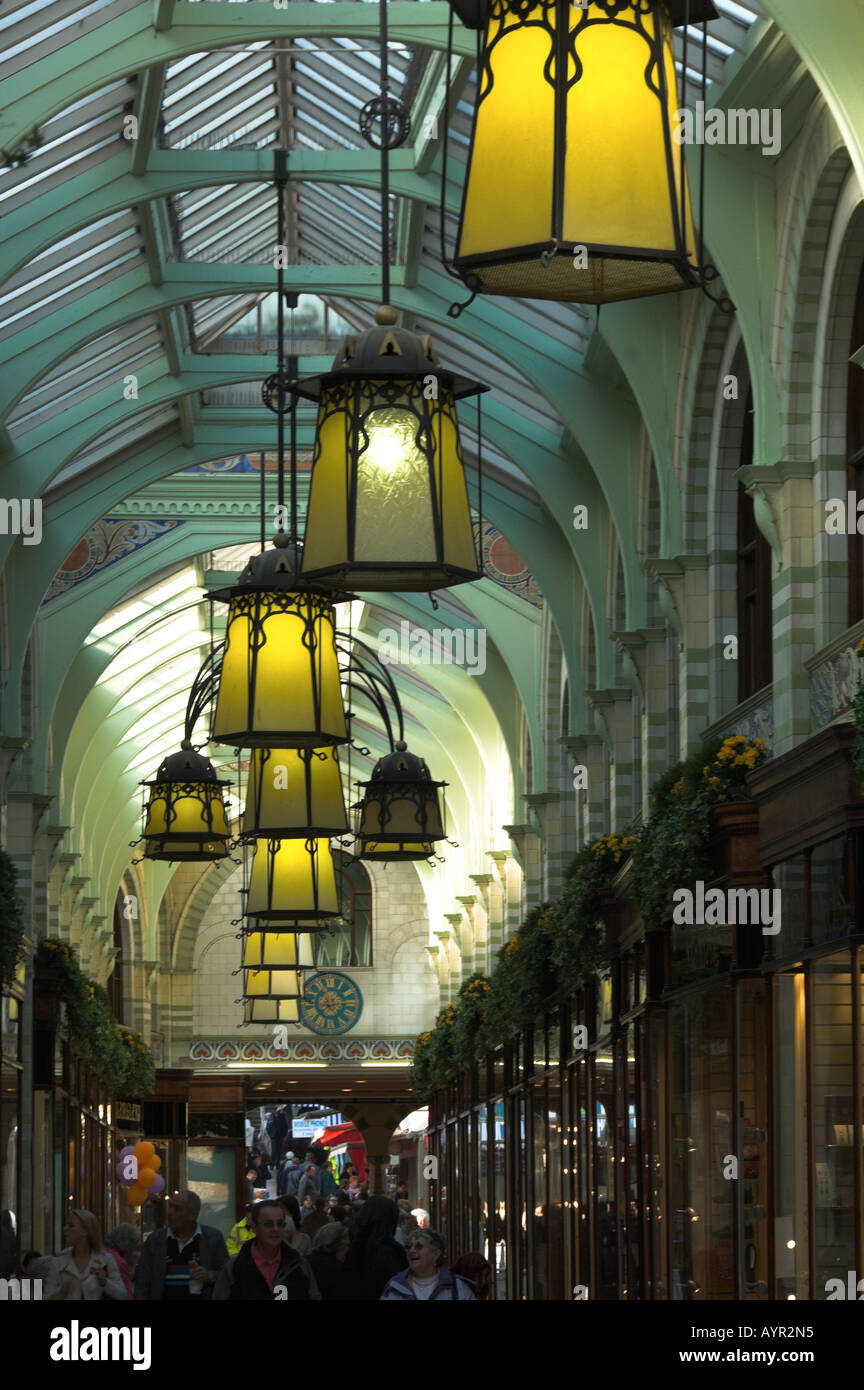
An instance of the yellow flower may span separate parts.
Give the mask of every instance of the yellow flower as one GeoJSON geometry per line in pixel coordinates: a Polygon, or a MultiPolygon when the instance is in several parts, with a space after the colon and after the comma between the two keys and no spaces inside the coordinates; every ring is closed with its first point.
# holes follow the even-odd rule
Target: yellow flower
{"type": "Polygon", "coordinates": [[[708,779],[712,786],[719,786],[721,782],[721,779],[717,777],[712,777],[708,779]]]}

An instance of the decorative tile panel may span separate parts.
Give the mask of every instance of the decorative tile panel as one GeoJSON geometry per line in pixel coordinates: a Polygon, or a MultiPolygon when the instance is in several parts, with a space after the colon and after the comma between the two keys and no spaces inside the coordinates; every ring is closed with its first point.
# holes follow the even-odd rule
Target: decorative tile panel
{"type": "Polygon", "coordinates": [[[742,735],[751,741],[759,737],[764,742],[766,760],[773,756],[774,746],[774,712],[773,699],[769,698],[757,707],[744,713],[727,725],[711,728],[712,735],[723,738],[733,735],[742,735]]]}
{"type": "Polygon", "coordinates": [[[855,645],[851,644],[842,650],[831,655],[810,672],[810,712],[812,733],[818,732],[839,716],[851,709],[857,684],[859,663],[855,653],[855,645]]]}
{"type": "Polygon", "coordinates": [[[138,520],[104,517],[89,528],[59,568],[43,600],[43,604],[70,590],[121,559],[158,539],[166,533],[184,524],[180,520],[158,519],[138,520]]]}
{"type": "Polygon", "coordinates": [[[247,1062],[251,1065],[261,1062],[296,1062],[354,1063],[365,1061],[386,1061],[410,1063],[413,1055],[413,1040],[408,1038],[313,1038],[302,1036],[293,1039],[289,1037],[286,1049],[276,1049],[273,1038],[265,1039],[258,1038],[246,1040],[199,1038],[190,1042],[187,1055],[196,1065],[219,1064],[229,1061],[247,1062]]]}

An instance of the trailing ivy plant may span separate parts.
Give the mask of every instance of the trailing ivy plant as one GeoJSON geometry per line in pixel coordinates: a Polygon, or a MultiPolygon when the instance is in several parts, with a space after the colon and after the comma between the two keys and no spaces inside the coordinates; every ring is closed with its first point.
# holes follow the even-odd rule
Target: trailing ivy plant
{"type": "MultiPolygon", "coordinates": [[[[627,888],[647,922],[661,924],[666,917],[673,888],[710,875],[711,811],[723,802],[748,798],[746,774],[764,759],[764,742],[735,735],[716,741],[664,773],[653,789],[651,818],[636,836],[605,835],[585,848],[572,861],[561,897],[533,909],[515,935],[500,949],[492,978],[475,974],[465,981],[455,1002],[440,1013],[433,1028],[416,1039],[411,1074],[412,1091],[421,1101],[461,1068],[471,1065],[479,1049],[493,1047],[534,1022],[544,1001],[561,986],[571,988],[591,976],[603,959],[602,901],[626,856],[633,855],[632,873],[627,888]]],[[[864,700],[862,696],[862,729],[864,725],[864,700]]]]}
{"type": "MultiPolygon", "coordinates": [[[[852,709],[855,734],[851,747],[851,755],[854,763],[860,774],[864,777],[864,673],[859,665],[857,684],[852,709]]],[[[856,655],[859,661],[864,661],[864,637],[856,649],[856,655]]]]}
{"type": "Polygon", "coordinates": [[[106,1088],[119,1096],[149,1095],[155,1087],[155,1063],[150,1049],[141,1035],[121,1026],[114,1017],[105,988],[85,976],[67,942],[45,937],[39,944],[36,956],[37,970],[49,970],[59,978],[62,998],[66,1004],[69,1040],[82,1054],[86,1063],[101,1079],[106,1088]]]}
{"type": "Polygon", "coordinates": [[[460,987],[453,1020],[451,1035],[451,1049],[453,1060],[463,1068],[470,1067],[477,1059],[478,1043],[490,990],[490,977],[480,972],[474,972],[460,987]]]}
{"type": "Polygon", "coordinates": [[[0,987],[7,990],[15,980],[18,967],[24,953],[24,927],[22,907],[17,895],[17,876],[14,864],[6,852],[0,849],[0,987]]]}
{"type": "Polygon", "coordinates": [[[602,837],[580,852],[570,866],[562,895],[552,906],[546,920],[546,930],[551,934],[551,956],[560,973],[560,983],[569,986],[579,984],[595,970],[601,959],[603,935],[601,921],[603,893],[608,891],[622,861],[630,852],[637,836],[619,836],[613,833],[602,837]]]}
{"type": "Polygon", "coordinates": [[[557,986],[552,954],[552,928],[555,910],[547,903],[534,908],[516,933],[499,951],[484,1011],[482,1034],[484,1045],[493,1046],[534,1021],[542,1002],[557,986]]]}
{"type": "Polygon", "coordinates": [[[749,740],[743,735],[733,735],[723,740],[717,740],[665,772],[654,786],[650,819],[642,828],[633,852],[633,867],[628,890],[646,921],[659,926],[667,917],[673,890],[711,876],[709,845],[712,830],[711,811],[724,802],[749,798],[746,775],[764,759],[764,744],[761,739],[749,740]]]}

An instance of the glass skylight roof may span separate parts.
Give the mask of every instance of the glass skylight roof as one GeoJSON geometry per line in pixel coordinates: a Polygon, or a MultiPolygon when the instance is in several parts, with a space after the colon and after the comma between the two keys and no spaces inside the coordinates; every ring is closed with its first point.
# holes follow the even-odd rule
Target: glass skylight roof
{"type": "MultiPolygon", "coordinates": [[[[240,27],[236,41],[221,49],[190,53],[166,64],[155,143],[167,151],[201,150],[225,154],[283,146],[290,151],[345,153],[346,158],[369,149],[359,131],[359,110],[379,90],[377,41],[334,35],[245,40],[240,27]]],[[[114,281],[146,264],[152,285],[160,285],[164,267],[153,263],[153,234],[145,239],[141,204],[93,218],[29,259],[0,289],[0,341],[28,326],[44,324],[49,336],[60,312],[103,291],[109,303],[114,281]]],[[[125,175],[131,151],[122,123],[140,97],[141,73],[103,85],[42,122],[25,162],[0,170],[0,211],[5,216],[32,203],[31,225],[40,227],[40,199],[62,186],[73,202],[99,185],[93,174],[106,165],[105,181],[125,175]]],[[[242,172],[226,184],[180,189],[149,203],[167,265],[271,264],[275,230],[272,184],[266,176],[246,181],[242,172]]],[[[85,339],[31,386],[5,420],[19,448],[26,449],[29,431],[67,413],[115,379],[186,346],[183,306],[167,315],[145,312],[124,328],[85,339]]],[[[309,177],[290,183],[289,241],[294,265],[376,266],[380,258],[380,199],[376,188],[309,177]]],[[[6,0],[0,15],[1,77],[17,75],[85,35],[98,54],[100,28],[137,8],[136,0],[6,0]]],[[[183,423],[187,438],[221,392],[131,410],[127,419],[109,427],[59,473],[55,483],[79,479],[115,455],[119,461],[183,423]]],[[[418,318],[418,326],[431,329],[445,359],[480,379],[490,372],[496,398],[523,417],[525,427],[561,428],[538,386],[464,334],[418,318]]],[[[437,198],[417,216],[393,194],[389,230],[394,266],[440,280],[437,198]]],[[[189,306],[196,348],[203,351],[219,339],[221,352],[235,324],[256,324],[261,291],[240,289],[219,299],[201,296],[189,306]]],[[[595,321],[577,306],[507,301],[507,312],[582,357],[595,321]]],[[[443,59],[416,45],[392,41],[389,54],[390,87],[408,103],[413,127],[404,154],[423,130],[427,66],[443,59]]],[[[753,21],[763,13],[757,1],[716,0],[722,17],[708,25],[708,72],[717,80],[727,60],[743,52],[753,21]]],[[[464,80],[467,60],[453,59],[453,74],[461,83],[460,100],[451,106],[449,169],[454,204],[464,171],[474,94],[473,76],[464,80]]],[[[346,322],[361,328],[370,322],[372,304],[330,294],[322,296],[346,322]]],[[[687,34],[689,72],[701,69],[701,25],[687,34]]],[[[440,156],[440,148],[430,148],[425,169],[440,156]]],[[[141,173],[142,192],[148,191],[147,169],[141,173]]],[[[675,36],[681,61],[684,35],[675,36]]],[[[252,339],[237,330],[234,341],[252,339]]],[[[448,238],[456,223],[447,216],[448,238]]],[[[464,297],[454,282],[452,298],[464,297]]]]}

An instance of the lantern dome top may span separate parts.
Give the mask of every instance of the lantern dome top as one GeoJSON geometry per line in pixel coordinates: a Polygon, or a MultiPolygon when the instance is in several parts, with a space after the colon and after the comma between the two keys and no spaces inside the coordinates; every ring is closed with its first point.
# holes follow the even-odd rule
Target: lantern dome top
{"type": "Polygon", "coordinates": [[[188,739],[184,739],[180,750],[165,757],[159,767],[154,780],[159,783],[166,782],[220,782],[217,773],[209,759],[195,750],[188,739]]]}
{"type": "Polygon", "coordinates": [[[371,371],[399,375],[427,372],[438,364],[429,338],[396,326],[396,313],[388,306],[381,306],[376,313],[376,325],[357,336],[349,335],[344,339],[341,351],[334,359],[333,370],[338,371],[348,368],[366,373],[371,371]]]}
{"type": "Polygon", "coordinates": [[[375,326],[357,335],[347,334],[328,374],[301,380],[295,387],[296,394],[304,399],[319,400],[323,385],[350,378],[376,378],[387,377],[421,381],[432,375],[453,392],[455,399],[478,394],[491,388],[476,381],[456,375],[439,364],[432,347],[431,337],[396,326],[397,313],[390,305],[382,305],[377,309],[375,326]]]}
{"type": "MultiPolygon", "coordinates": [[[[404,740],[397,740],[393,751],[378,760],[371,775],[371,781],[392,782],[403,782],[432,781],[426,762],[417,755],[410,753],[404,740]]],[[[444,785],[442,782],[434,785],[444,785]]]]}
{"type": "MultiPolygon", "coordinates": [[[[280,533],[274,538],[273,546],[252,555],[233,586],[228,588],[214,591],[209,595],[212,599],[228,602],[234,597],[245,592],[266,591],[325,593],[320,587],[300,574],[302,543],[292,542],[285,533],[280,533]]],[[[326,596],[332,601],[337,601],[332,590],[328,590],[326,596]]]]}
{"type": "MultiPolygon", "coordinates": [[[[674,27],[716,19],[720,17],[712,0],[689,0],[689,10],[687,0],[658,0],[666,8],[674,27]]],[[[483,29],[487,22],[491,6],[491,0],[450,0],[451,8],[466,27],[476,30],[483,29]]],[[[531,9],[536,7],[522,0],[519,6],[520,13],[527,19],[531,9]]],[[[536,5],[541,0],[535,0],[536,5]]]]}

